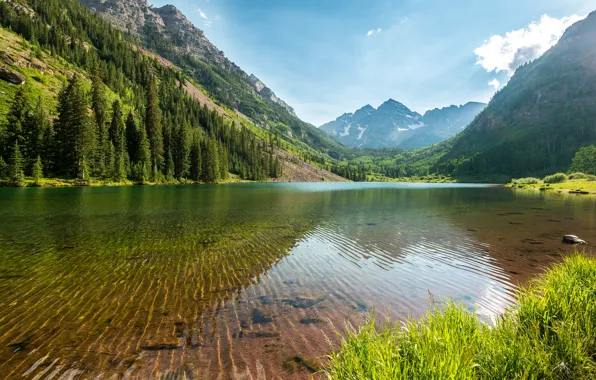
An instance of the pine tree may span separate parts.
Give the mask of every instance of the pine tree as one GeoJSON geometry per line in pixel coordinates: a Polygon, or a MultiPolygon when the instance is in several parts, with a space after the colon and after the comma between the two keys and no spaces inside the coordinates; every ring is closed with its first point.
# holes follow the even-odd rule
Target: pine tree
{"type": "Polygon", "coordinates": [[[129,158],[131,162],[136,162],[138,159],[137,154],[139,147],[139,143],[138,139],[139,137],[139,133],[133,113],[129,112],[126,122],[126,145],[129,158]]]}
{"type": "Polygon", "coordinates": [[[191,148],[190,157],[190,178],[194,181],[199,181],[201,177],[202,162],[201,147],[200,142],[194,142],[191,148]]]}
{"type": "Polygon", "coordinates": [[[126,168],[125,159],[126,149],[125,144],[124,125],[120,103],[117,99],[113,104],[112,109],[112,118],[109,129],[109,138],[111,146],[110,149],[114,148],[114,165],[112,169],[111,176],[114,180],[119,182],[124,180],[126,177],[126,168]]]}
{"type": "Polygon", "coordinates": [[[0,179],[5,178],[7,178],[9,175],[9,166],[3,158],[3,157],[0,156],[0,179]]]}
{"type": "Polygon", "coordinates": [[[137,169],[135,179],[138,181],[144,182],[148,181],[151,173],[151,160],[150,145],[146,135],[145,128],[141,126],[137,132],[137,138],[138,144],[136,154],[135,153],[136,159],[135,164],[137,169]]]}
{"type": "Polygon", "coordinates": [[[174,147],[175,174],[176,178],[180,179],[186,177],[189,169],[189,156],[190,152],[189,135],[187,127],[185,123],[181,123],[178,127],[176,133],[174,147]]]}
{"type": "MultiPolygon", "coordinates": [[[[96,72],[92,79],[91,102],[91,106],[94,116],[97,135],[97,147],[96,151],[97,169],[101,175],[105,175],[106,157],[108,146],[108,135],[106,126],[107,102],[105,91],[105,86],[96,72]]],[[[97,72],[98,67],[94,68],[97,72]]]]}
{"type": "Polygon", "coordinates": [[[203,153],[202,167],[202,176],[204,181],[210,183],[217,182],[219,179],[220,170],[219,172],[219,164],[218,149],[217,142],[214,137],[210,137],[205,143],[202,149],[203,153]]]}
{"type": "Polygon", "coordinates": [[[16,144],[23,147],[25,138],[24,133],[24,128],[26,124],[29,111],[29,107],[26,96],[25,89],[25,85],[18,88],[9,110],[8,114],[6,118],[5,136],[3,144],[6,149],[4,156],[9,159],[13,153],[13,149],[16,144]]]}
{"type": "Polygon", "coordinates": [[[163,167],[163,160],[164,148],[162,130],[161,117],[158,102],[157,86],[155,76],[151,76],[147,90],[147,100],[145,120],[145,125],[151,153],[151,164],[154,180],[158,173],[163,167]]]}
{"type": "Polygon", "coordinates": [[[89,167],[92,163],[92,159],[95,146],[95,135],[88,114],[88,106],[84,89],[80,80],[75,74],[69,81],[67,85],[62,91],[59,97],[59,115],[55,125],[55,134],[54,145],[55,149],[58,153],[56,159],[56,166],[59,173],[74,176],[84,180],[89,178],[89,167]]]}
{"type": "Polygon", "coordinates": [[[106,157],[106,163],[105,168],[106,176],[112,178],[115,176],[116,170],[116,158],[115,149],[113,143],[110,141],[108,141],[108,147],[106,157]]]}
{"type": "Polygon", "coordinates": [[[226,148],[222,145],[220,145],[218,150],[219,152],[219,169],[220,173],[219,176],[221,180],[226,180],[228,177],[229,173],[228,152],[226,148]]]}
{"type": "Polygon", "coordinates": [[[44,143],[45,136],[48,132],[50,123],[49,121],[49,117],[44,107],[42,97],[40,96],[37,102],[34,110],[30,114],[26,121],[25,140],[25,153],[24,155],[29,162],[34,163],[39,156],[43,154],[45,150],[44,143]]]}
{"type": "Polygon", "coordinates": [[[10,161],[10,179],[12,183],[18,186],[22,186],[24,182],[23,161],[18,142],[15,142],[12,151],[10,161]]]}
{"type": "Polygon", "coordinates": [[[40,156],[38,156],[33,166],[32,172],[32,176],[35,183],[35,184],[39,184],[41,180],[43,177],[43,168],[42,161],[40,156]]]}

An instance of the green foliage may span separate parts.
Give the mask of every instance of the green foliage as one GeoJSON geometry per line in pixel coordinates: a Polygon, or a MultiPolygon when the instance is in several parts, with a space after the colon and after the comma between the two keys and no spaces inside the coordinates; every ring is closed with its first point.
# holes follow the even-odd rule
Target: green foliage
{"type": "Polygon", "coordinates": [[[514,179],[511,181],[515,184],[538,184],[542,181],[540,179],[532,177],[528,177],[524,178],[514,179]]]}
{"type": "MultiPolygon", "coordinates": [[[[15,38],[8,43],[15,45],[19,41],[38,58],[61,62],[60,71],[74,72],[58,96],[58,110],[54,110],[55,99],[46,93],[41,101],[39,85],[7,91],[12,110],[0,112],[0,156],[6,162],[10,160],[14,142],[18,140],[28,172],[39,156],[44,166],[43,171],[47,176],[87,178],[97,177],[121,181],[130,178],[140,182],[161,180],[166,177],[182,180],[189,177],[204,178],[214,181],[227,178],[229,172],[237,174],[243,179],[258,180],[281,175],[281,165],[272,148],[267,149],[267,141],[275,141],[275,146],[303,154],[318,164],[328,163],[329,157],[311,148],[298,139],[287,137],[285,142],[281,133],[272,133],[252,125],[230,123],[216,112],[203,107],[184,90],[183,82],[189,80],[176,68],[163,66],[133,47],[134,42],[73,0],[31,1],[29,5],[35,15],[15,11],[13,2],[0,2],[0,25],[17,33],[32,43],[15,38]],[[211,152],[208,163],[203,159],[207,152],[211,152]],[[33,110],[29,105],[32,100],[37,103],[33,110]],[[122,116],[128,113],[125,124],[122,116]],[[2,120],[10,112],[10,119],[2,120]]],[[[291,133],[313,140],[319,136],[323,145],[340,148],[339,144],[321,139],[325,135],[291,117],[296,126],[291,133]]],[[[61,74],[47,74],[49,84],[62,81],[61,74]]],[[[28,77],[39,74],[35,69],[23,68],[30,71],[28,77]]],[[[269,104],[258,104],[274,115],[269,104]]],[[[14,36],[3,29],[3,35],[14,36]]],[[[240,120],[234,113],[231,119],[240,120]]],[[[228,80],[238,80],[232,75],[228,80]]]]}
{"type": "Polygon", "coordinates": [[[544,177],[543,182],[547,184],[561,183],[567,181],[568,178],[566,174],[562,173],[558,173],[544,177]]]}
{"type": "Polygon", "coordinates": [[[586,174],[581,172],[575,172],[571,174],[568,177],[569,180],[586,179],[590,178],[588,177],[590,176],[586,174]]]}
{"type": "Polygon", "coordinates": [[[32,177],[34,181],[35,184],[39,184],[41,180],[43,177],[43,166],[40,155],[38,157],[33,166],[32,171],[32,177]]]}
{"type": "Polygon", "coordinates": [[[12,184],[16,186],[22,186],[24,182],[23,160],[18,142],[15,142],[11,154],[10,160],[9,177],[12,184]]]}
{"type": "Polygon", "coordinates": [[[0,156],[0,178],[7,178],[9,175],[9,166],[4,159],[0,156]]]}
{"type": "Polygon", "coordinates": [[[573,159],[570,171],[577,171],[582,172],[593,175],[596,175],[596,145],[590,145],[582,148],[577,151],[573,159]]]}
{"type": "Polygon", "coordinates": [[[388,325],[380,330],[376,328],[373,317],[357,331],[349,331],[339,351],[330,356],[330,365],[326,372],[329,379],[554,379],[569,378],[586,379],[596,377],[596,338],[596,259],[585,256],[576,255],[555,266],[539,278],[528,288],[522,289],[518,296],[518,305],[505,313],[491,329],[479,321],[474,314],[450,302],[443,310],[435,309],[419,320],[410,320],[405,327],[388,325]]]}

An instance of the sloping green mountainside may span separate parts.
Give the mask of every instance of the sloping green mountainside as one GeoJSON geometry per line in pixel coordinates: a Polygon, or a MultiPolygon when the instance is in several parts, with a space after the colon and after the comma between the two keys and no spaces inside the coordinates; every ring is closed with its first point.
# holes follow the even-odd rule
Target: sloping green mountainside
{"type": "Polygon", "coordinates": [[[567,171],[576,152],[582,147],[596,143],[596,13],[591,13],[586,19],[571,26],[556,45],[540,58],[519,68],[506,86],[495,95],[487,107],[464,132],[451,141],[442,145],[443,152],[437,156],[432,170],[457,176],[495,174],[516,177],[547,174],[559,171],[567,171]]]}
{"type": "MultiPolygon", "coordinates": [[[[325,134],[316,130],[310,136],[308,125],[296,124],[295,128],[304,139],[281,133],[281,126],[269,131],[256,126],[228,110],[225,115],[202,106],[185,91],[183,84],[197,80],[174,67],[165,66],[136,48],[135,41],[92,13],[75,0],[10,0],[0,2],[0,70],[21,75],[26,84],[19,86],[0,80],[0,174],[20,183],[23,175],[87,179],[94,178],[109,178],[115,181],[161,182],[173,180],[216,181],[227,178],[228,171],[244,179],[257,180],[281,176],[281,166],[277,152],[281,149],[330,169],[334,160],[321,151],[334,151],[336,156],[343,147],[338,144],[327,145],[316,137],[325,134]],[[313,150],[305,141],[319,148],[313,150]]],[[[224,80],[213,73],[212,81],[224,80]]],[[[260,107],[274,107],[261,101],[260,107]]]]}
{"type": "Polygon", "coordinates": [[[142,36],[136,36],[141,44],[148,49],[171,61],[192,77],[216,100],[230,109],[236,109],[260,125],[266,126],[274,134],[278,133],[282,136],[291,136],[307,145],[336,159],[343,159],[350,153],[349,149],[314,126],[303,121],[280,105],[266,102],[254,92],[239,68],[232,63],[226,67],[211,64],[206,60],[199,59],[191,53],[185,52],[186,44],[182,38],[171,38],[159,32],[153,25],[148,24],[144,26],[142,36]]]}

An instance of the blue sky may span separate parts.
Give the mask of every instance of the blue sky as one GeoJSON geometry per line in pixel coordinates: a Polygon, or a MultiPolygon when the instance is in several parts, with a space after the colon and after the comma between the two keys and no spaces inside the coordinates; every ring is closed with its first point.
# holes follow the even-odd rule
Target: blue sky
{"type": "Polygon", "coordinates": [[[301,118],[318,126],[347,112],[351,112],[367,104],[376,107],[391,97],[421,113],[428,109],[473,101],[488,101],[494,92],[505,84],[517,65],[540,55],[554,43],[567,26],[596,8],[596,0],[467,0],[398,0],[153,0],[154,6],[172,4],[178,7],[229,58],[250,74],[255,74],[279,96],[295,108],[301,118]]]}

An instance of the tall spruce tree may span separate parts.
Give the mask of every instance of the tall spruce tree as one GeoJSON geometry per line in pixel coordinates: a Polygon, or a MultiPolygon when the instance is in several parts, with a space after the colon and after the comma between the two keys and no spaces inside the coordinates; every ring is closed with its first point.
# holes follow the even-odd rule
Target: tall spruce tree
{"type": "Polygon", "coordinates": [[[109,129],[109,138],[110,142],[114,148],[114,166],[111,175],[112,178],[117,181],[123,181],[126,177],[126,161],[125,157],[126,153],[125,136],[123,117],[120,103],[117,99],[113,104],[112,109],[112,118],[109,129]]]}
{"type": "Polygon", "coordinates": [[[31,165],[44,153],[45,148],[44,146],[45,136],[49,131],[49,127],[50,123],[48,114],[44,107],[41,95],[38,99],[35,107],[28,117],[26,122],[25,139],[25,153],[24,155],[31,165]]]}
{"type": "Polygon", "coordinates": [[[12,151],[10,159],[10,179],[12,183],[18,186],[22,186],[24,182],[23,161],[20,149],[18,142],[15,142],[12,151]]]}
{"type": "Polygon", "coordinates": [[[58,118],[55,124],[55,134],[54,145],[55,149],[58,153],[55,162],[57,171],[61,174],[72,176],[85,180],[89,178],[89,168],[91,164],[95,146],[95,138],[94,129],[90,120],[86,95],[81,81],[76,74],[74,75],[60,94],[58,107],[59,113],[58,118]]]}
{"type": "Polygon", "coordinates": [[[156,177],[163,168],[164,155],[164,149],[162,127],[160,110],[158,104],[158,99],[156,79],[154,75],[152,75],[147,88],[147,100],[145,120],[146,131],[149,143],[151,155],[151,164],[153,177],[156,177]]]}
{"type": "Polygon", "coordinates": [[[105,175],[106,157],[108,146],[107,116],[107,109],[108,107],[105,86],[97,72],[99,68],[95,67],[96,73],[92,78],[91,103],[91,107],[93,111],[97,135],[96,155],[97,169],[100,175],[105,175]]]}
{"type": "Polygon", "coordinates": [[[139,147],[139,143],[138,139],[139,137],[139,133],[138,128],[133,114],[131,110],[128,115],[126,122],[126,146],[130,161],[134,163],[138,160],[137,154],[139,147]]]}
{"type": "Polygon", "coordinates": [[[16,143],[22,147],[24,144],[25,136],[24,132],[30,110],[26,95],[26,90],[25,86],[20,86],[16,92],[10,107],[6,120],[3,145],[5,147],[4,156],[8,160],[11,156],[16,143]]]}
{"type": "Polygon", "coordinates": [[[202,166],[202,162],[201,145],[197,140],[191,145],[190,158],[190,179],[194,181],[199,181],[201,178],[202,166]]]}
{"type": "Polygon", "coordinates": [[[204,181],[209,183],[218,182],[220,173],[219,168],[219,164],[218,145],[216,139],[213,137],[211,137],[206,140],[202,148],[203,154],[202,167],[202,176],[204,181]]]}

